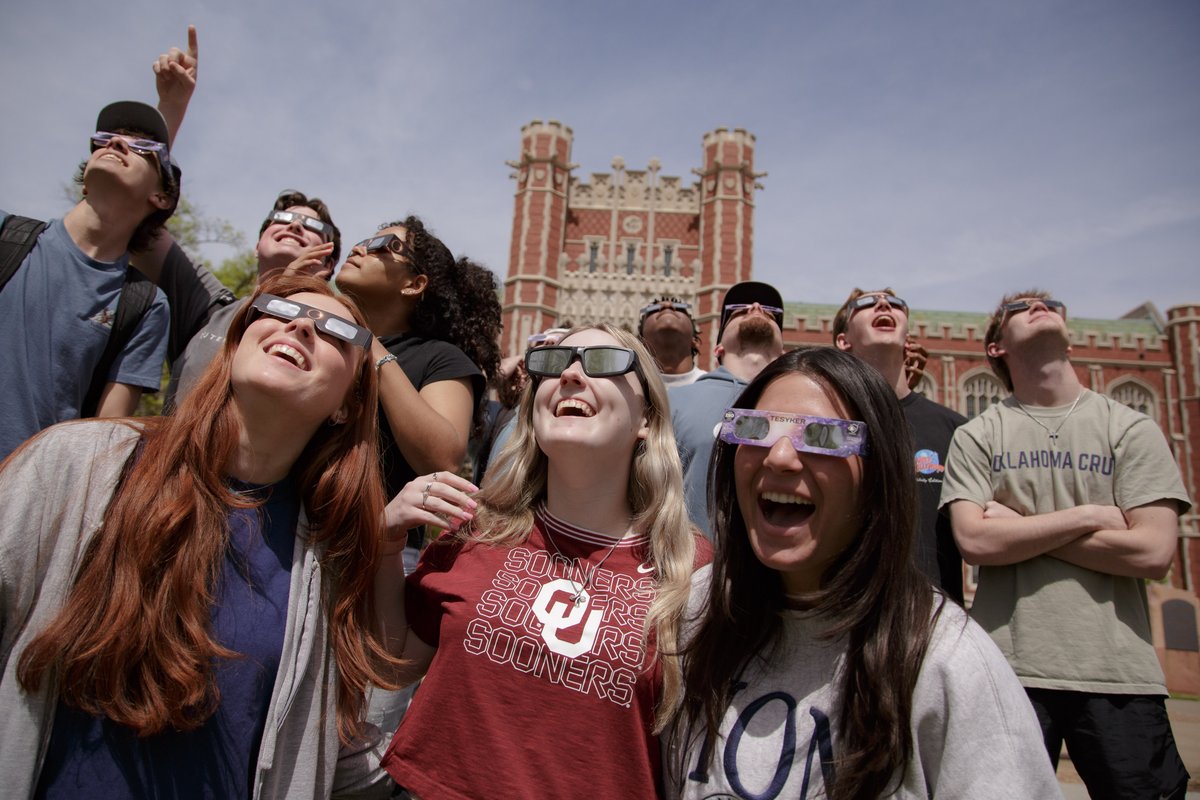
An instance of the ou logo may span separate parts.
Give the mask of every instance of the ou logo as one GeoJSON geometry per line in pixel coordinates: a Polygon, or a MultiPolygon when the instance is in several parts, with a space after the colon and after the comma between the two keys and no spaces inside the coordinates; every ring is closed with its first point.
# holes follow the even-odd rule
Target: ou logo
{"type": "Polygon", "coordinates": [[[592,650],[603,616],[603,609],[590,609],[590,602],[577,605],[570,600],[578,590],[578,586],[565,579],[557,579],[543,585],[533,603],[533,612],[542,625],[541,637],[552,652],[572,659],[592,650]]]}

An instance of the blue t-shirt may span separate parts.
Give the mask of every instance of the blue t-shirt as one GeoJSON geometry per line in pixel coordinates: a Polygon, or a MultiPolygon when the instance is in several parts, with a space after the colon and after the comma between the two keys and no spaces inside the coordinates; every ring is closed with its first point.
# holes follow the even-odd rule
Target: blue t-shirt
{"type": "MultiPolygon", "coordinates": [[[[111,263],[90,259],[77,247],[60,220],[52,220],[37,240],[24,262],[0,292],[0,382],[5,388],[0,394],[0,460],[35,433],[58,422],[78,418],[93,374],[108,341],[128,263],[128,254],[111,263]]],[[[136,328],[127,346],[117,357],[108,376],[109,380],[157,391],[167,344],[169,312],[165,295],[157,290],[153,303],[136,328]]],[[[9,216],[0,210],[0,224],[9,216]]]]}
{"type": "Polygon", "coordinates": [[[290,479],[270,488],[234,483],[235,491],[268,493],[266,504],[256,509],[234,509],[229,514],[230,540],[214,592],[210,627],[216,642],[242,655],[236,659],[218,659],[214,670],[221,703],[200,728],[189,732],[168,731],[140,739],[131,729],[58,703],[51,736],[35,798],[251,798],[258,752],[282,652],[287,613],[291,570],[300,505],[299,493],[290,479]]]}

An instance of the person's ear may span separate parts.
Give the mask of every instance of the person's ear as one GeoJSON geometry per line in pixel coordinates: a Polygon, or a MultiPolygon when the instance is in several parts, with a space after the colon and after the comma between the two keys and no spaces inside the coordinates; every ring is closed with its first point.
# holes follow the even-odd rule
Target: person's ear
{"type": "Polygon", "coordinates": [[[327,419],[327,424],[332,427],[343,424],[348,420],[348,412],[347,407],[343,406],[327,419]]]}
{"type": "Polygon", "coordinates": [[[150,203],[160,210],[168,210],[171,206],[171,199],[169,195],[160,191],[152,194],[149,199],[150,203]]]}
{"type": "Polygon", "coordinates": [[[992,342],[986,345],[985,351],[988,356],[995,359],[999,359],[1006,354],[1006,350],[1000,346],[999,342],[992,342]]]}
{"type": "Polygon", "coordinates": [[[835,344],[836,348],[842,351],[849,351],[852,349],[852,345],[847,339],[844,333],[838,333],[835,338],[835,344]]]}
{"type": "Polygon", "coordinates": [[[423,274],[417,274],[412,277],[407,286],[400,291],[404,296],[418,297],[423,293],[428,284],[428,276],[423,274]]]}

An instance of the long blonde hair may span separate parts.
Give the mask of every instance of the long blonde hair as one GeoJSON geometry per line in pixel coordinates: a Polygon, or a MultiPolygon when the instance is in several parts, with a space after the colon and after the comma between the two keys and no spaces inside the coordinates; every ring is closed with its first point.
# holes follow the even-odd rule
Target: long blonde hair
{"type": "MultiPolygon", "coordinates": [[[[681,464],[674,438],[666,390],[649,353],[637,338],[623,330],[606,324],[573,328],[562,339],[585,330],[600,330],[637,354],[636,371],[644,389],[648,436],[635,447],[627,487],[628,502],[633,513],[633,529],[647,533],[657,582],[657,593],[645,620],[644,640],[649,640],[651,631],[662,666],[663,686],[656,714],[655,732],[662,731],[681,697],[682,673],[677,657],[680,622],[687,602],[696,552],[695,542],[685,506],[681,464]]],[[[535,508],[546,496],[548,460],[536,441],[533,425],[533,398],[539,382],[534,378],[523,390],[514,433],[495,458],[488,479],[477,497],[479,508],[469,536],[475,541],[512,546],[526,541],[532,528],[535,508]]]]}

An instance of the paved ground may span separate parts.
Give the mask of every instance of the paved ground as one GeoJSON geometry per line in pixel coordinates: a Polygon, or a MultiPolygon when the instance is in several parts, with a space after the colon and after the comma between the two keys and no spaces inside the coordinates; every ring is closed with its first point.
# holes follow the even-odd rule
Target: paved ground
{"type": "MultiPolygon", "coordinates": [[[[1166,703],[1178,749],[1191,776],[1187,796],[1188,800],[1200,800],[1200,701],[1169,699],[1166,703]]],[[[1086,800],[1089,796],[1064,749],[1057,775],[1066,800],[1086,800]]]]}

